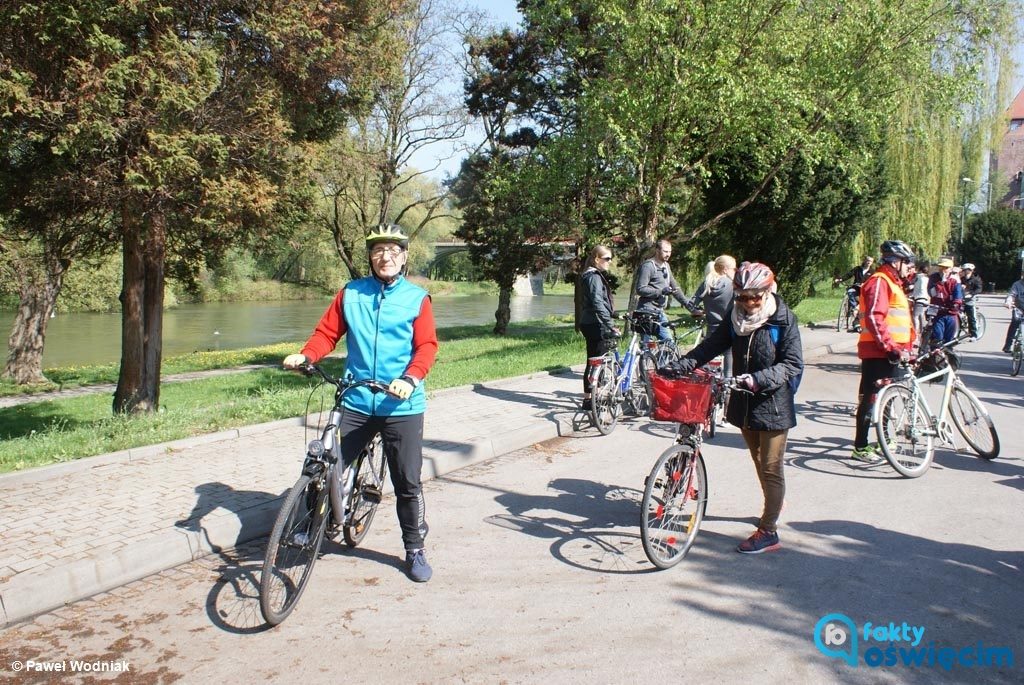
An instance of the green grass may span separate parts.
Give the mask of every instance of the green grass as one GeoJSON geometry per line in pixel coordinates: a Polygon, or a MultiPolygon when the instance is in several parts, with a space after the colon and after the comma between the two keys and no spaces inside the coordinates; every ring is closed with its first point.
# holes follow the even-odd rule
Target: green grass
{"type": "Polygon", "coordinates": [[[819,296],[805,298],[793,309],[801,324],[817,323],[821,324],[826,323],[834,324],[842,297],[846,289],[832,289],[825,287],[818,287],[819,296]],[[823,295],[819,293],[827,293],[823,295]]]}
{"type": "MultiPolygon", "coordinates": [[[[32,403],[0,409],[0,472],[12,471],[253,424],[303,414],[312,385],[309,379],[271,367],[229,375],[161,385],[160,410],[152,415],[129,417],[111,415],[111,396],[107,393],[32,403]]],[[[469,326],[438,331],[442,342],[436,363],[428,379],[428,389],[433,390],[520,375],[524,373],[562,368],[583,362],[583,341],[568,323],[553,320],[510,325],[510,335],[499,338],[490,334],[491,326],[469,326]]],[[[216,367],[216,358],[232,367],[240,363],[277,363],[297,346],[293,344],[242,351],[188,355],[176,362],[178,370],[216,367]]],[[[67,373],[80,380],[104,375],[79,369],[67,373]]],[[[339,374],[344,361],[332,358],[327,361],[327,368],[339,374]]]]}

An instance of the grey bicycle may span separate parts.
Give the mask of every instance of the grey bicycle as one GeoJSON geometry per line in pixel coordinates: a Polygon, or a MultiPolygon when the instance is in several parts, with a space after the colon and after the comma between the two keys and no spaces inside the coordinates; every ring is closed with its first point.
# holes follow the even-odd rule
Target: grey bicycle
{"type": "Polygon", "coordinates": [[[382,495],[387,466],[379,435],[374,437],[363,449],[353,464],[341,471],[340,441],[337,432],[343,414],[342,399],[346,392],[363,385],[377,392],[387,392],[387,384],[374,380],[336,379],[316,365],[304,365],[298,369],[308,375],[319,375],[323,381],[336,387],[334,404],[320,437],[309,442],[300,477],[286,495],[268,540],[260,581],[260,608],[265,621],[272,626],[282,623],[296,606],[309,581],[324,539],[342,535],[349,546],[355,547],[365,538],[382,495]]]}

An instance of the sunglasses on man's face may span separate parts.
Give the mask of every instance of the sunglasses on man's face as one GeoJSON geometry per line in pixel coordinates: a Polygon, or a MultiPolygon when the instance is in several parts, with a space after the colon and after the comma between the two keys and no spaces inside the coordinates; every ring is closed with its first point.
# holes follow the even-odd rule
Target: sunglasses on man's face
{"type": "Polygon", "coordinates": [[[749,303],[758,301],[763,298],[764,292],[752,295],[736,295],[735,299],[740,302],[749,303]]]}

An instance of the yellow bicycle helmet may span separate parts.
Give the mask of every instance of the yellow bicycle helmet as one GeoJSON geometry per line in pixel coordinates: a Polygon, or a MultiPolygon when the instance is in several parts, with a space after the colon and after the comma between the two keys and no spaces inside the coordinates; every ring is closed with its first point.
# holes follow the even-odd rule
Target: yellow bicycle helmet
{"type": "Polygon", "coordinates": [[[404,249],[408,248],[409,237],[403,233],[400,226],[393,224],[380,224],[367,235],[365,241],[368,250],[378,243],[394,243],[400,246],[404,249]]]}

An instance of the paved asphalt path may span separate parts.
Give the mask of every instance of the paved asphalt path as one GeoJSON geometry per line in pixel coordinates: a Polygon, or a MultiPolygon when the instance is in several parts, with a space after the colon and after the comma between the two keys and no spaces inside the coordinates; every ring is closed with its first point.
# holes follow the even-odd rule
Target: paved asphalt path
{"type": "Polygon", "coordinates": [[[386,499],[362,548],[352,551],[330,543],[297,610],[283,625],[268,631],[260,620],[256,587],[262,542],[184,565],[0,631],[0,682],[75,682],[75,677],[14,672],[12,663],[89,661],[128,664],[117,682],[528,682],[634,682],[638,680],[781,683],[861,682],[904,683],[1024,683],[1024,540],[1019,517],[1024,508],[1022,378],[1008,377],[1009,359],[998,351],[1007,318],[991,308],[987,338],[967,347],[963,378],[991,410],[1004,446],[992,463],[942,447],[931,470],[918,480],[901,479],[887,465],[869,466],[849,461],[858,364],[854,353],[835,354],[807,368],[799,394],[800,424],[791,434],[787,458],[787,497],[780,528],[782,550],[757,556],[739,555],[733,549],[752,529],[762,501],[753,468],[736,429],[727,426],[705,449],[710,485],[708,515],[690,555],[673,570],[657,571],[646,561],[639,536],[639,502],[645,475],[659,453],[672,443],[668,426],[633,418],[604,438],[591,428],[456,471],[427,484],[428,552],[436,577],[424,586],[407,581],[401,569],[401,545],[391,499],[386,499]],[[864,641],[865,622],[924,627],[920,649],[931,645],[933,662],[940,648],[1010,647],[1016,659],[1012,666],[867,666],[867,649],[908,646],[864,641]],[[849,615],[857,628],[859,666],[825,656],[813,644],[814,625],[828,613],[849,615]]]}

